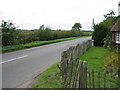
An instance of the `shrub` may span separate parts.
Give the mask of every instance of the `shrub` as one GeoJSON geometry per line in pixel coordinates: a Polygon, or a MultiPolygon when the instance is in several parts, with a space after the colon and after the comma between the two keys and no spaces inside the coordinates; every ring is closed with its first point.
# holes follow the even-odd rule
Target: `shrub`
{"type": "Polygon", "coordinates": [[[104,44],[104,38],[110,38],[106,36],[110,35],[111,37],[110,31],[112,27],[115,23],[116,22],[118,17],[111,17],[113,18],[108,18],[102,22],[93,26],[94,29],[92,37],[94,41],[94,45],[97,46],[103,46],[104,44]]]}
{"type": "Polygon", "coordinates": [[[94,45],[97,46],[103,46],[104,45],[103,40],[106,36],[109,30],[109,28],[103,23],[101,23],[94,26],[94,28],[93,37],[92,37],[94,41],[94,45]]]}
{"type": "Polygon", "coordinates": [[[104,66],[107,71],[113,74],[118,74],[118,70],[120,69],[120,53],[115,54],[109,55],[108,58],[107,56],[104,62],[104,66]]]}
{"type": "Polygon", "coordinates": [[[51,40],[52,38],[52,31],[50,30],[39,30],[37,35],[39,35],[36,37],[39,37],[39,41],[51,40]]]}

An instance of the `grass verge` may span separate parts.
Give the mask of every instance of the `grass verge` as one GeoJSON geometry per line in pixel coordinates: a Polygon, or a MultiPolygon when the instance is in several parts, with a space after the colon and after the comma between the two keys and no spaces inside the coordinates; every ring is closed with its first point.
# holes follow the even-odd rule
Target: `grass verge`
{"type": "MultiPolygon", "coordinates": [[[[53,43],[65,41],[79,38],[81,37],[72,37],[70,38],[65,38],[52,40],[46,41],[37,41],[29,43],[16,45],[7,46],[3,46],[2,49],[2,53],[8,52],[15,51],[28,48],[39,46],[53,43]]],[[[88,37],[86,36],[80,36],[83,37],[88,37]]]]}
{"type": "Polygon", "coordinates": [[[58,63],[55,64],[49,68],[44,72],[41,74],[39,79],[35,85],[34,84],[33,88],[63,88],[62,81],[62,77],[60,76],[60,72],[57,66],[58,63]]]}
{"type": "MultiPolygon", "coordinates": [[[[88,62],[88,65],[90,68],[95,70],[95,83],[96,81],[95,86],[95,87],[99,86],[97,84],[98,81],[97,76],[97,71],[102,71],[102,73],[104,69],[103,62],[106,57],[111,54],[115,52],[112,52],[107,49],[100,47],[94,47],[90,48],[86,53],[85,51],[84,55],[82,55],[80,59],[88,62]]],[[[61,75],[60,76],[60,72],[57,66],[58,62],[57,64],[55,64],[49,68],[43,73],[41,74],[39,79],[37,83],[32,87],[34,88],[64,88],[61,75]]],[[[100,82],[102,86],[100,87],[103,87],[103,78],[100,82]]]]}

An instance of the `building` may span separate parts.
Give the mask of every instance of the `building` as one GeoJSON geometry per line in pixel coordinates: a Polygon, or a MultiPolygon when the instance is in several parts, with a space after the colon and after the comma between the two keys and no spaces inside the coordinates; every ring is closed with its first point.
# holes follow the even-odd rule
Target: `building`
{"type": "Polygon", "coordinates": [[[118,20],[113,26],[111,30],[112,34],[112,41],[116,42],[115,43],[120,45],[120,17],[118,20]]]}
{"type": "MultiPolygon", "coordinates": [[[[117,22],[114,24],[111,30],[112,34],[112,41],[119,45],[120,45],[120,18],[118,18],[117,22]]],[[[118,3],[118,16],[120,16],[120,0],[118,3]]]]}

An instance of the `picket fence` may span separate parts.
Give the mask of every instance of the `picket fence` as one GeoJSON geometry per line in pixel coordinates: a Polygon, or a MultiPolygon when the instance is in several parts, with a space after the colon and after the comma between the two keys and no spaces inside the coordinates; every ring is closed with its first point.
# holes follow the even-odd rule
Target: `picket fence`
{"type": "Polygon", "coordinates": [[[80,56],[89,49],[92,45],[92,40],[88,40],[87,42],[83,42],[82,44],[78,44],[77,46],[70,47],[68,50],[63,52],[62,55],[60,65],[58,65],[58,67],[60,70],[64,83],[65,88],[117,88],[119,87],[118,82],[118,77],[117,75],[115,76],[112,75],[106,71],[102,72],[98,71],[94,71],[94,69],[90,69],[88,66],[86,61],[83,61],[79,60],[80,56]]]}

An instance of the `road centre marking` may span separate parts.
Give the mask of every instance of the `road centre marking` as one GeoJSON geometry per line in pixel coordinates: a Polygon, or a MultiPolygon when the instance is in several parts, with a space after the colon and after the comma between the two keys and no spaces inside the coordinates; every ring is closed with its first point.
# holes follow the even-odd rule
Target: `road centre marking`
{"type": "Polygon", "coordinates": [[[12,61],[23,58],[27,57],[29,55],[26,55],[16,58],[11,59],[6,61],[0,62],[0,64],[2,64],[12,61]]]}

